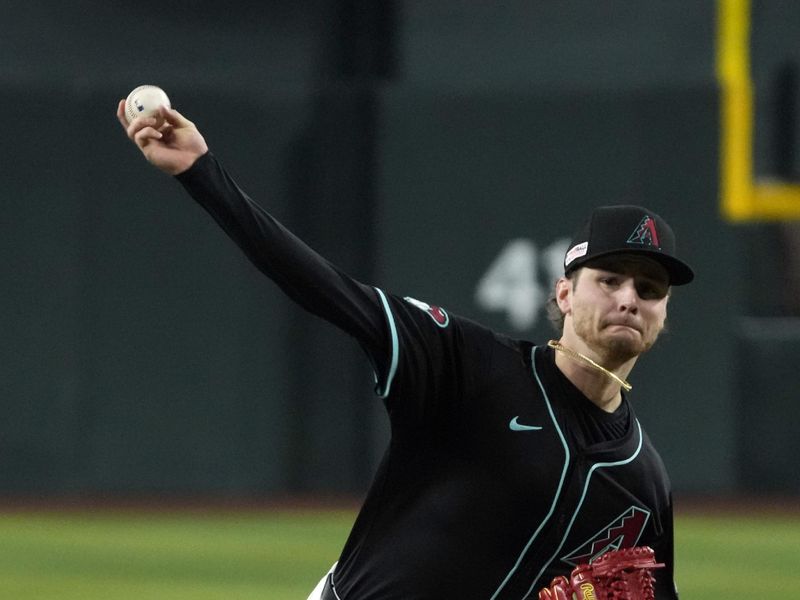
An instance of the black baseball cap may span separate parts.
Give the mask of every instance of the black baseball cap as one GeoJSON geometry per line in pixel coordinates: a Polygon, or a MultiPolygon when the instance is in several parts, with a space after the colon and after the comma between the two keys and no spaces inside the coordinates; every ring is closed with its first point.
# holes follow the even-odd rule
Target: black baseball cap
{"type": "Polygon", "coordinates": [[[694,277],[694,272],[688,265],[675,256],[675,236],[669,225],[657,214],[647,208],[631,205],[617,205],[597,207],[575,235],[566,253],[564,263],[565,275],[597,258],[617,254],[633,254],[646,256],[660,263],[667,271],[671,285],[682,285],[690,283],[694,277]]]}

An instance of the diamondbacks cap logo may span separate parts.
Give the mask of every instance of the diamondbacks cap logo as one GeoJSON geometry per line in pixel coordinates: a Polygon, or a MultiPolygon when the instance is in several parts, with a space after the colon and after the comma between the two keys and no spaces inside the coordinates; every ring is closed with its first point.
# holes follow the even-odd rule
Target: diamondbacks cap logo
{"type": "Polygon", "coordinates": [[[638,544],[640,538],[651,515],[649,511],[632,506],[590,539],[561,559],[566,563],[573,566],[588,564],[608,551],[634,547],[638,544]]]}
{"type": "Polygon", "coordinates": [[[660,245],[654,219],[647,215],[640,222],[628,238],[627,243],[660,248],[660,245]]]}
{"type": "Polygon", "coordinates": [[[444,309],[415,299],[410,297],[404,297],[405,301],[413,305],[427,313],[436,324],[438,327],[445,328],[449,323],[449,316],[444,309]]]}

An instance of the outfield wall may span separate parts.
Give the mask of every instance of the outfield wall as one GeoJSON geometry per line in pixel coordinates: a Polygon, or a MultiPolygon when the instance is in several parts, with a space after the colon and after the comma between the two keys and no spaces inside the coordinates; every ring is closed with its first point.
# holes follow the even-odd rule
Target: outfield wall
{"type": "MultiPolygon", "coordinates": [[[[362,492],[379,458],[388,433],[367,361],[353,341],[289,303],[169,178],[151,169],[125,139],[113,115],[117,99],[147,81],[165,86],[177,107],[197,122],[213,149],[249,193],[315,248],[356,277],[395,292],[434,302],[513,335],[544,341],[552,335],[542,309],[564,241],[592,205],[622,202],[643,203],[662,213],[678,232],[679,250],[696,269],[697,283],[673,293],[668,334],[632,376],[637,412],[666,461],[678,492],[799,491],[800,483],[792,458],[798,444],[789,424],[799,379],[792,224],[727,222],[720,214],[720,89],[716,74],[717,3],[571,3],[569,9],[547,3],[511,2],[500,8],[453,2],[307,2],[239,4],[233,10],[201,1],[192,10],[154,2],[123,9],[81,1],[67,5],[42,1],[4,12],[0,45],[8,59],[0,71],[0,110],[6,117],[6,143],[0,147],[4,182],[2,331],[3,399],[0,403],[0,494],[212,494],[259,497],[288,492],[362,492]],[[515,283],[531,293],[486,300],[486,275],[512,257],[531,268],[515,283]]],[[[800,12],[793,3],[753,5],[752,58],[757,104],[754,152],[756,174],[789,178],[800,171],[793,148],[797,125],[786,67],[798,60],[790,25],[800,12]]]]}

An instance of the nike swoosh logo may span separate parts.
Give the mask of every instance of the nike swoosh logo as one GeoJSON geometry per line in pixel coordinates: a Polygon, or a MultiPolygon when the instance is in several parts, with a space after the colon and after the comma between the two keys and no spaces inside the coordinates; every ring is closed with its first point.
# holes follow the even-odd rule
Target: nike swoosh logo
{"type": "Polygon", "coordinates": [[[526,425],[518,423],[518,415],[509,421],[509,429],[513,431],[531,431],[540,430],[543,428],[539,426],[526,425]]]}

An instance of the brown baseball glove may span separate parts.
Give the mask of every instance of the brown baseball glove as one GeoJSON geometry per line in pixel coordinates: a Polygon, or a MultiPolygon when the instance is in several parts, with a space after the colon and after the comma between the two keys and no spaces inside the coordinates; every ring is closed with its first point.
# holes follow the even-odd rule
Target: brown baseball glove
{"type": "Polygon", "coordinates": [[[561,576],[555,578],[548,587],[542,589],[538,595],[539,600],[655,600],[652,570],[666,566],[661,563],[656,563],[654,551],[650,547],[642,546],[633,548],[607,552],[591,563],[577,566],[568,578],[561,576]]]}

